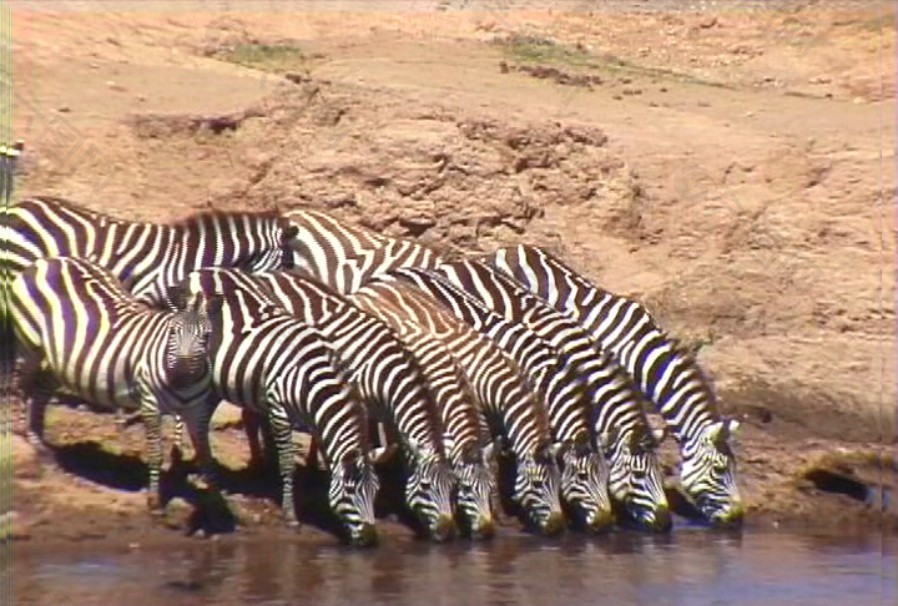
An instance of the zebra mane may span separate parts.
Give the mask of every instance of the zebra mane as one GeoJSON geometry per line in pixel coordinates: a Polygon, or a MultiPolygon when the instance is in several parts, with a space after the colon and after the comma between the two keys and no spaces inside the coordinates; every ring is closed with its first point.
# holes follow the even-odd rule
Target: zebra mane
{"type": "Polygon", "coordinates": [[[271,219],[277,220],[282,217],[277,211],[273,210],[246,211],[238,210],[207,209],[205,210],[195,211],[186,215],[165,223],[166,227],[185,229],[189,230],[195,226],[207,222],[216,222],[224,219],[235,218],[249,218],[262,220],[271,219]]]}

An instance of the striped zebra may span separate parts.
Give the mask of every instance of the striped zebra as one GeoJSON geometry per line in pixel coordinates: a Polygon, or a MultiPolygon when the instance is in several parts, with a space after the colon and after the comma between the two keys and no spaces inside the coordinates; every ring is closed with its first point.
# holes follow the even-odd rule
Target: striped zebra
{"type": "Polygon", "coordinates": [[[206,479],[213,480],[211,451],[208,442],[208,424],[215,398],[209,365],[208,344],[213,322],[220,316],[220,297],[193,296],[188,302],[182,290],[171,298],[184,309],[177,311],[152,310],[137,302],[110,272],[83,259],[65,258],[40,259],[18,274],[11,286],[11,307],[16,335],[23,347],[24,361],[19,379],[28,410],[27,432],[30,440],[43,449],[44,407],[51,387],[60,386],[70,393],[103,408],[138,410],[146,425],[149,474],[148,506],[155,515],[162,512],[159,479],[163,459],[161,437],[161,414],[177,414],[185,419],[206,479]],[[51,378],[52,385],[38,385],[38,380],[51,378]]]}
{"type": "Polygon", "coordinates": [[[565,365],[551,346],[520,324],[507,321],[477,300],[456,288],[438,274],[431,271],[413,268],[399,268],[378,275],[369,285],[380,281],[402,283],[418,289],[440,303],[458,319],[496,343],[519,365],[537,391],[544,395],[554,442],[568,445],[562,464],[561,495],[571,508],[581,514],[588,528],[594,531],[606,529],[614,522],[608,492],[608,470],[603,457],[590,442],[590,409],[585,386],[576,375],[574,367],[565,365]]]}
{"type": "Polygon", "coordinates": [[[436,263],[437,257],[435,252],[410,240],[384,237],[371,230],[340,221],[321,211],[298,209],[285,212],[282,216],[297,230],[290,242],[295,255],[296,267],[340,293],[347,294],[356,291],[373,275],[390,268],[407,266],[428,267],[436,263]]]}
{"type": "MultiPolygon", "coordinates": [[[[215,269],[215,273],[241,289],[272,297],[285,310],[321,332],[336,352],[349,379],[373,415],[389,423],[392,430],[400,436],[410,469],[406,483],[406,500],[410,508],[426,525],[432,537],[438,541],[446,540],[455,533],[452,512],[453,475],[443,452],[441,420],[417,361],[410,355],[388,327],[329,292],[323,292],[309,281],[284,272],[268,272],[252,275],[237,270],[215,269]]],[[[487,514],[487,526],[489,513],[478,511],[478,517],[487,514]]]]}
{"type": "Polygon", "coordinates": [[[513,322],[521,323],[550,345],[579,373],[592,403],[594,435],[604,439],[602,444],[609,467],[609,491],[638,523],[650,529],[665,531],[671,529],[671,518],[663,484],[663,476],[657,454],[658,441],[664,436],[652,432],[644,411],[644,396],[626,373],[609,354],[598,347],[579,324],[547,305],[507,276],[480,262],[468,260],[441,264],[435,271],[452,285],[483,302],[486,306],[513,322]]]}
{"type": "Polygon", "coordinates": [[[37,258],[63,256],[89,258],[115,275],[137,299],[151,305],[167,305],[167,287],[181,283],[190,270],[214,266],[236,267],[252,272],[291,267],[293,256],[288,242],[299,231],[274,212],[246,212],[202,211],[170,224],[127,221],[93,211],[69,201],[47,196],[26,198],[4,210],[4,246],[0,254],[0,269],[14,276],[37,258]]]}
{"type": "Polygon", "coordinates": [[[393,284],[372,281],[351,295],[350,300],[364,310],[377,316],[399,331],[404,330],[408,323],[417,324],[442,340],[456,361],[462,366],[476,392],[480,404],[494,434],[504,434],[509,441],[517,463],[514,499],[545,534],[556,534],[564,530],[565,522],[559,500],[559,473],[556,458],[560,449],[552,443],[548,417],[543,403],[538,400],[514,363],[495,344],[466,326],[446,312],[432,299],[413,289],[402,289],[393,284]]]}
{"type": "Polygon", "coordinates": [[[729,439],[739,426],[738,420],[721,416],[713,389],[694,357],[659,328],[647,310],[637,302],[602,290],[547,252],[535,247],[521,245],[500,249],[483,260],[511,276],[555,308],[567,314],[586,327],[598,342],[618,359],[656,406],[679,445],[681,458],[680,478],[683,489],[698,508],[712,523],[724,526],[740,524],[745,513],[736,480],[736,462],[729,439]]]}
{"type": "Polygon", "coordinates": [[[368,442],[366,410],[348,385],[338,359],[322,333],[293,317],[269,297],[260,295],[260,291],[243,289],[230,273],[214,268],[191,271],[185,282],[190,293],[220,293],[223,299],[222,312],[213,324],[210,346],[213,383],[220,398],[247,408],[266,418],[274,436],[282,485],[282,509],[288,525],[297,526],[293,494],[294,450],[291,433],[293,428],[310,433],[317,440],[330,473],[329,500],[332,509],[345,525],[354,544],[365,545],[377,541],[372,504],[380,485],[372,464],[386,457],[389,449],[371,449],[368,442]]]}

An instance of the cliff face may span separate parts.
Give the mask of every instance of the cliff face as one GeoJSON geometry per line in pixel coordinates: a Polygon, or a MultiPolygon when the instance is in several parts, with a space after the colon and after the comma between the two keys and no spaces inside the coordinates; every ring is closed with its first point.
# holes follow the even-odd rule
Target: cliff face
{"type": "MultiPolygon", "coordinates": [[[[17,182],[18,194],[54,193],[125,218],[167,220],[201,208],[320,208],[388,235],[412,237],[453,255],[488,251],[499,245],[526,242],[548,247],[598,285],[642,301],[668,330],[696,348],[719,393],[723,409],[746,422],[740,445],[741,480],[756,520],[841,516],[872,521],[877,510],[834,489],[830,475],[861,484],[877,483],[881,443],[895,444],[894,217],[887,209],[894,194],[894,35],[881,47],[875,10],[815,7],[669,15],[514,13],[492,9],[425,15],[313,13],[298,21],[262,14],[220,15],[200,12],[28,14],[14,31],[17,83],[16,133],[26,142],[17,182]]],[[[50,438],[72,446],[83,434],[66,429],[73,421],[87,433],[139,453],[139,436],[116,437],[107,418],[59,409],[50,438]]],[[[40,496],[40,474],[27,465],[19,483],[36,519],[65,505],[40,496]]],[[[239,467],[244,445],[225,428],[218,432],[225,458],[239,467]]],[[[885,459],[885,482],[895,483],[892,459],[885,459]]],[[[68,452],[84,466],[83,449],[68,452]]]]}

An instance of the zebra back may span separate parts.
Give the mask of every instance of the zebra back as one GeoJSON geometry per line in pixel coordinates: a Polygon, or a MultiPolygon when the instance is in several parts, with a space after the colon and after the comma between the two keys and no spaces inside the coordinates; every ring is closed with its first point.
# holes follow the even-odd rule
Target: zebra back
{"type": "Polygon", "coordinates": [[[282,214],[299,231],[291,240],[297,267],[339,292],[345,294],[354,292],[372,276],[391,268],[406,266],[432,266],[436,263],[437,255],[434,251],[414,241],[397,238],[388,238],[368,229],[341,221],[322,211],[295,209],[282,214]]]}
{"type": "Polygon", "coordinates": [[[91,210],[64,199],[48,196],[24,198],[6,210],[7,223],[4,227],[8,239],[0,255],[0,267],[12,277],[37,258],[64,256],[88,258],[112,272],[136,298],[153,305],[172,305],[166,295],[169,287],[180,283],[190,270],[211,266],[237,267],[257,271],[290,266],[293,258],[287,243],[297,230],[275,213],[203,211],[169,224],[127,221],[91,210]]]}
{"type": "Polygon", "coordinates": [[[720,415],[713,388],[694,356],[659,328],[649,312],[637,302],[601,289],[549,253],[534,246],[521,245],[501,249],[483,258],[485,262],[504,272],[552,306],[574,318],[587,329],[602,346],[612,353],[637,381],[642,391],[649,396],[679,444],[682,461],[681,476],[683,487],[707,517],[726,525],[740,522],[744,512],[735,478],[735,461],[729,436],[739,428],[739,421],[720,415]]]}

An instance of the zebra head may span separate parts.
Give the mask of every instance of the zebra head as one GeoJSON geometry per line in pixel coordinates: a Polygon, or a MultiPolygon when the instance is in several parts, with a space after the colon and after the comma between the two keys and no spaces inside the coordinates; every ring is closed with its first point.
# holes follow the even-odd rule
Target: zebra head
{"type": "Polygon", "coordinates": [[[681,446],[682,459],[680,473],[681,484],[688,498],[696,505],[700,512],[716,526],[727,527],[741,524],[744,513],[744,508],[735,478],[736,466],[735,458],[730,443],[730,438],[740,425],[736,419],[721,419],[705,426],[694,435],[686,439],[681,446]]]}
{"type": "Polygon", "coordinates": [[[453,517],[452,494],[455,486],[449,465],[442,453],[419,443],[413,439],[409,439],[407,445],[410,473],[406,483],[406,501],[414,513],[425,523],[432,538],[439,543],[454,537],[456,529],[453,517]]]}
{"type": "Polygon", "coordinates": [[[221,312],[222,299],[220,295],[207,296],[201,293],[189,294],[185,288],[173,288],[171,294],[175,310],[171,317],[165,352],[165,371],[173,388],[186,387],[201,380],[209,375],[209,341],[212,330],[212,319],[221,312]]]}
{"type": "Polygon", "coordinates": [[[545,442],[518,458],[513,497],[547,536],[561,533],[566,525],[559,498],[560,473],[556,461],[557,450],[549,442],[545,442]]]}
{"type": "Polygon", "coordinates": [[[339,461],[332,469],[328,495],[331,509],[345,525],[348,531],[351,543],[358,546],[367,546],[376,543],[378,539],[374,514],[374,503],[379,487],[379,481],[373,465],[389,456],[393,450],[390,446],[372,449],[365,457],[360,448],[354,448],[345,453],[339,461]]]}
{"type": "Polygon", "coordinates": [[[656,432],[646,431],[646,427],[636,427],[628,431],[613,430],[599,436],[600,448],[603,450],[610,469],[609,490],[613,498],[623,504],[635,521],[646,528],[665,532],[671,529],[671,519],[668,502],[664,490],[662,470],[657,455],[657,446],[665,434],[663,429],[656,432]]]}
{"type": "Polygon", "coordinates": [[[469,526],[473,538],[490,538],[494,533],[492,498],[496,488],[496,480],[494,471],[495,455],[495,444],[491,442],[481,449],[477,444],[472,442],[464,447],[460,457],[453,467],[457,484],[458,506],[469,526]]]}
{"type": "Polygon", "coordinates": [[[575,438],[556,445],[561,459],[561,498],[581,514],[588,529],[594,532],[606,530],[612,525],[614,520],[608,490],[608,468],[601,454],[592,447],[587,433],[583,432],[575,438]]]}

